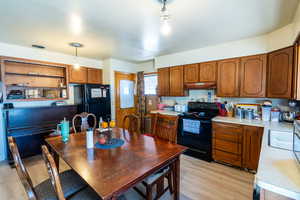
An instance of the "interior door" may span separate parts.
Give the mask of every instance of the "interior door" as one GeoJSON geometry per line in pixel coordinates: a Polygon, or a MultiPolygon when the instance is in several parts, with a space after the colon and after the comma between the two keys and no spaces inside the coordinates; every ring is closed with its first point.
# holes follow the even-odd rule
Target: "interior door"
{"type": "Polygon", "coordinates": [[[115,104],[116,120],[116,124],[117,126],[122,128],[123,126],[122,122],[125,116],[129,114],[132,114],[136,112],[135,103],[135,97],[134,92],[136,77],[136,75],[132,73],[129,73],[115,72],[115,104]]]}

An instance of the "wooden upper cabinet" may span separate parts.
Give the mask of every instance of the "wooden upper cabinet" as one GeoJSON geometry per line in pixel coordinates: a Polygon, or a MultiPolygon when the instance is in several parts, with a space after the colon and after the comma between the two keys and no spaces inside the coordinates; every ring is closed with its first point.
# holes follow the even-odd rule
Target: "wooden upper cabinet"
{"type": "Polygon", "coordinates": [[[192,64],[188,65],[185,65],[184,68],[184,83],[192,83],[199,82],[199,69],[198,64],[192,64]]]}
{"type": "Polygon", "coordinates": [[[264,54],[262,55],[250,56],[241,58],[241,66],[240,87],[240,96],[243,97],[265,97],[266,85],[267,62],[267,56],[268,55],[264,54]]]}
{"type": "Polygon", "coordinates": [[[217,96],[226,97],[235,97],[239,96],[239,75],[240,61],[239,57],[234,59],[230,59],[222,60],[217,63],[218,69],[217,67],[218,72],[217,85],[217,96]]]}
{"type": "Polygon", "coordinates": [[[94,84],[102,84],[102,70],[100,69],[88,68],[87,71],[87,83],[94,84]]]}
{"type": "Polygon", "coordinates": [[[72,66],[69,66],[69,82],[72,83],[87,83],[87,68],[83,67],[78,68],[80,69],[76,69],[72,66]]]}
{"type": "Polygon", "coordinates": [[[292,94],[292,84],[293,62],[293,55],[294,51],[292,46],[287,48],[282,49],[269,53],[268,56],[268,68],[267,97],[274,98],[291,98],[292,94]]]}
{"type": "Polygon", "coordinates": [[[184,70],[183,66],[177,66],[175,67],[171,67],[170,70],[170,96],[185,96],[186,94],[184,90],[184,70]]]}
{"type": "Polygon", "coordinates": [[[170,92],[170,73],[169,68],[159,68],[158,71],[158,95],[161,96],[168,96],[170,95],[169,90],[170,92]]]}
{"type": "Polygon", "coordinates": [[[244,126],[243,139],[243,168],[251,169],[252,170],[257,170],[258,165],[259,161],[260,152],[263,133],[263,129],[262,127],[248,126],[244,126]]]}
{"type": "Polygon", "coordinates": [[[207,62],[205,63],[200,63],[199,66],[199,82],[216,82],[217,80],[217,62],[207,62]]]}

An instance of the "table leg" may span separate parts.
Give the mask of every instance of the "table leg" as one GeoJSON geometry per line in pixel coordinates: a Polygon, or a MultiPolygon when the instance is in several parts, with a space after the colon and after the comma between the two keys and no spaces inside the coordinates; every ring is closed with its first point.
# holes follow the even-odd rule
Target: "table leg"
{"type": "Polygon", "coordinates": [[[179,200],[180,196],[180,157],[179,157],[174,161],[173,168],[173,174],[174,190],[174,200],[179,200]]]}

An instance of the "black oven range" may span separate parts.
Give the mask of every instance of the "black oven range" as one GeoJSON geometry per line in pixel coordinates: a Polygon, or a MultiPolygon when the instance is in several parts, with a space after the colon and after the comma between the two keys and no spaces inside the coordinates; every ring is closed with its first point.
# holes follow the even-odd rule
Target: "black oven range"
{"type": "Polygon", "coordinates": [[[188,102],[188,112],[183,113],[179,115],[179,121],[177,143],[189,148],[185,154],[198,158],[208,161],[212,161],[212,118],[218,115],[219,111],[218,107],[215,103],[199,102],[188,102]]]}

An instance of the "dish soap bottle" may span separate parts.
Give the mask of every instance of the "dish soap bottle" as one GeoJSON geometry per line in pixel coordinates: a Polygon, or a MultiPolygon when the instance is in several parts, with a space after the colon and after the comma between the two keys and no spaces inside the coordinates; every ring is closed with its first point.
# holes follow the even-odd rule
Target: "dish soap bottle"
{"type": "Polygon", "coordinates": [[[102,127],[103,120],[102,117],[100,117],[99,122],[99,129],[103,128],[102,127]]]}

